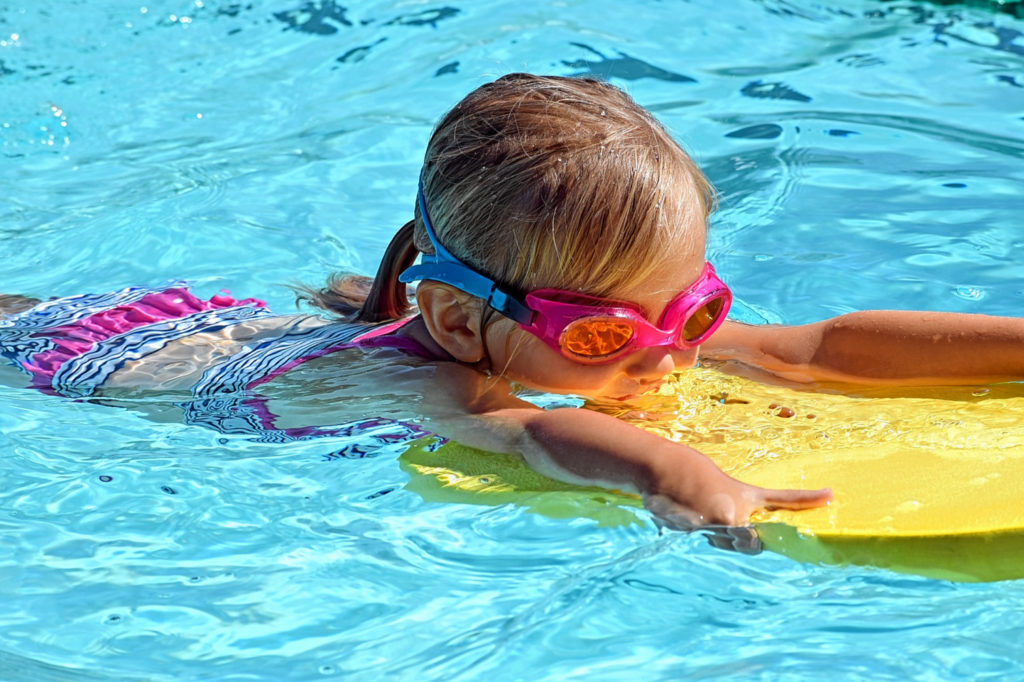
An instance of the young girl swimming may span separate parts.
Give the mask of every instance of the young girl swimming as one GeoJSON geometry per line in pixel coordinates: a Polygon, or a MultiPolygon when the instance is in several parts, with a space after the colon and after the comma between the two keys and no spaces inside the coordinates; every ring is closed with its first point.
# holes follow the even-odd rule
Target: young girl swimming
{"type": "Polygon", "coordinates": [[[665,376],[708,357],[739,371],[798,382],[975,383],[1024,376],[1024,320],[972,315],[868,310],[804,326],[750,326],[727,320],[732,294],[704,257],[707,220],[715,195],[703,174],[653,117],[617,88],[595,80],[513,74],[478,88],[443,118],[430,139],[419,181],[414,218],[397,231],[374,279],[336,276],[324,290],[304,292],[304,298],[336,315],[335,320],[312,315],[274,315],[259,301],[221,295],[202,301],[181,285],[39,301],[0,297],[0,352],[44,390],[65,395],[115,397],[125,390],[188,391],[190,399],[176,403],[188,420],[232,433],[260,427],[294,438],[313,432],[325,413],[360,417],[361,397],[399,395],[386,417],[484,450],[520,454],[531,467],[553,478],[639,492],[652,512],[676,526],[742,525],[757,508],[806,508],[827,504],[830,491],[767,490],[731,479],[701,453],[595,411],[570,407],[543,410],[516,396],[519,387],[623,402],[656,389],[665,376]],[[417,281],[413,308],[405,285],[417,281]]]}

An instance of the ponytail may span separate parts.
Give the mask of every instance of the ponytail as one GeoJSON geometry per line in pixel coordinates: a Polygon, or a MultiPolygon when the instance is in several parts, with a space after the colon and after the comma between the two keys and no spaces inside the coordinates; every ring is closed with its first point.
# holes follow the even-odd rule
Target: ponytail
{"type": "Polygon", "coordinates": [[[413,238],[415,221],[409,221],[399,229],[389,244],[374,279],[359,275],[333,274],[325,287],[317,290],[306,287],[296,287],[298,302],[303,301],[337,314],[347,321],[371,323],[398,319],[406,315],[412,308],[407,296],[406,284],[398,281],[399,274],[413,264],[418,254],[413,238]]]}

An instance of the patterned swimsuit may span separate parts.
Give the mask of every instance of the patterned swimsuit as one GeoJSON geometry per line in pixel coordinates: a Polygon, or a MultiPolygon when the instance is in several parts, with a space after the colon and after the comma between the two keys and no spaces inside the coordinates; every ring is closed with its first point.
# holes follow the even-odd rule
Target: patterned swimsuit
{"type": "MultiPolygon", "coordinates": [[[[247,321],[274,316],[262,301],[252,299],[236,300],[223,293],[203,301],[189,292],[186,286],[180,283],[159,288],[134,287],[105,294],[72,296],[43,302],[28,310],[10,315],[0,315],[0,355],[30,375],[33,387],[49,393],[82,399],[91,395],[119,368],[165,348],[168,344],[198,333],[218,332],[247,321]]],[[[186,423],[199,424],[230,434],[248,434],[260,440],[277,442],[329,435],[350,435],[353,425],[339,428],[311,427],[280,429],[273,426],[274,416],[267,409],[266,400],[252,389],[311,359],[351,347],[393,346],[415,355],[430,357],[416,341],[390,334],[410,320],[406,319],[375,326],[341,323],[313,325],[286,325],[208,366],[191,389],[191,399],[176,404],[184,410],[186,423]]],[[[412,438],[427,434],[415,425],[400,423],[412,438]]],[[[397,422],[373,419],[358,423],[365,426],[392,425],[397,422]]]]}

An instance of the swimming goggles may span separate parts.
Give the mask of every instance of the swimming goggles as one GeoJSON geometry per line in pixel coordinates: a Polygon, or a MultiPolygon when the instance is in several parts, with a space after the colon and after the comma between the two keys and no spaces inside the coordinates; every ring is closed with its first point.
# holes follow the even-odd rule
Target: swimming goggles
{"type": "Polygon", "coordinates": [[[435,254],[422,254],[420,263],[400,273],[399,281],[433,280],[447,284],[485,300],[488,305],[568,358],[583,363],[598,364],[612,361],[626,354],[646,347],[669,346],[684,350],[696,347],[712,335],[725,320],[732,298],[730,290],[716,275],[712,264],[706,263],[698,279],[668,304],[655,327],[646,319],[643,308],[634,303],[593,297],[556,289],[536,289],[521,298],[503,289],[492,279],[467,266],[448,251],[439,241],[428,214],[421,181],[418,189],[417,200],[422,220],[435,254]]]}

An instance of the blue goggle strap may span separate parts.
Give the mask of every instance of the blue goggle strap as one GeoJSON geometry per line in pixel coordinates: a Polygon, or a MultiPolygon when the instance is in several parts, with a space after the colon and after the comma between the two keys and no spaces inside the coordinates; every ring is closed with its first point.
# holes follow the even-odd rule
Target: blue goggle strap
{"type": "Polygon", "coordinates": [[[418,188],[417,199],[421,217],[427,234],[435,250],[434,254],[422,254],[420,264],[412,266],[399,274],[399,281],[406,283],[421,280],[432,280],[451,285],[467,293],[485,300],[489,306],[509,318],[524,325],[528,325],[532,322],[534,314],[524,303],[511,294],[501,289],[495,281],[464,264],[446,249],[440,242],[435,232],[426,207],[421,177],[418,188]]]}

